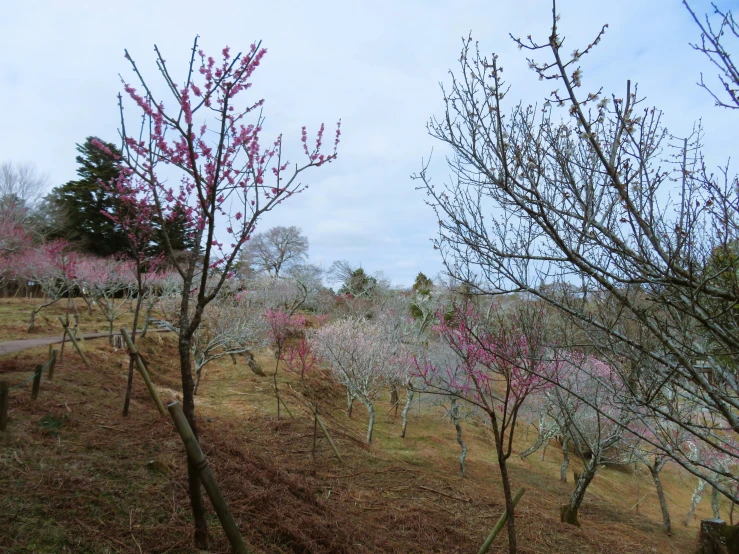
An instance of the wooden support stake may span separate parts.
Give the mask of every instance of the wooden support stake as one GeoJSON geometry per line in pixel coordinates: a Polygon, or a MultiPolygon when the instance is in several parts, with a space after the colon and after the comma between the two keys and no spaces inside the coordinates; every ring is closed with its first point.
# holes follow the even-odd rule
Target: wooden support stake
{"type": "Polygon", "coordinates": [[[53,349],[51,350],[50,351],[50,356],[48,376],[48,380],[53,380],[54,372],[57,356],[57,350],[53,349]]]}
{"type": "MultiPolygon", "coordinates": [[[[323,422],[318,415],[317,408],[312,403],[308,402],[308,403],[317,423],[319,424],[324,434],[335,454],[341,463],[345,463],[333,441],[328,431],[323,422]]],[[[295,398],[300,402],[307,402],[304,398],[299,395],[292,387],[289,383],[288,385],[295,398]]]]}
{"type": "Polygon", "coordinates": [[[9,382],[5,380],[0,381],[0,431],[5,431],[7,427],[8,416],[9,396],[9,382]]]}
{"type": "Polygon", "coordinates": [[[58,318],[65,330],[66,334],[70,339],[73,345],[80,355],[83,361],[87,367],[91,367],[89,362],[76,339],[71,331],[70,332],[67,325],[64,321],[60,315],[58,318]]]}
{"type": "Polygon", "coordinates": [[[211,501],[231,546],[234,551],[239,554],[246,554],[250,552],[244,542],[237,525],[219,488],[211,469],[189,424],[179,402],[176,401],[168,405],[168,410],[183,441],[188,457],[197,468],[200,480],[204,487],[211,501]]]}
{"type": "Polygon", "coordinates": [[[329,433],[327,429],[319,416],[317,412],[314,407],[314,415],[316,419],[331,447],[339,461],[343,464],[345,463],[338,451],[338,450],[329,433]]]}
{"type": "MultiPolygon", "coordinates": [[[[506,508],[498,521],[479,550],[477,554],[487,554],[492,543],[503,527],[507,520],[508,514],[506,508]]],[[[525,492],[525,488],[521,487],[516,493],[513,499],[513,506],[515,507],[518,502],[525,492]]]]}
{"type": "Polygon", "coordinates": [[[40,386],[41,379],[41,375],[43,371],[43,365],[37,364],[35,368],[36,372],[33,380],[31,400],[37,399],[40,386]]]}
{"type": "MultiPolygon", "coordinates": [[[[279,409],[279,404],[283,404],[282,405],[290,416],[290,417],[294,419],[294,417],[290,410],[283,399],[282,398],[274,384],[272,384],[273,391],[274,391],[278,400],[278,411],[279,409]]],[[[279,412],[278,415],[279,417],[279,412]]]]}
{"type": "Polygon", "coordinates": [[[65,345],[67,337],[67,333],[66,328],[64,328],[62,340],[60,350],[59,361],[62,362],[64,353],[65,345]]]}
{"type": "Polygon", "coordinates": [[[126,343],[129,353],[134,359],[138,370],[144,380],[147,387],[156,405],[158,410],[161,415],[166,415],[166,411],[162,402],[154,387],[144,363],[128,333],[125,328],[121,328],[121,334],[126,343]]]}

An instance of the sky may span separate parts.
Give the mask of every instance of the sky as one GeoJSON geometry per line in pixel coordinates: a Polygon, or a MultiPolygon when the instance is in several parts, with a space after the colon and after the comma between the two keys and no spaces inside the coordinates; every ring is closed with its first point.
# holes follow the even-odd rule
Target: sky
{"type": "MultiPolygon", "coordinates": [[[[259,228],[296,224],[310,240],[310,261],[327,267],[335,260],[345,260],[370,272],[381,271],[397,285],[410,286],[419,270],[433,277],[443,266],[430,241],[438,228],[432,212],[411,177],[434,150],[429,173],[437,183],[449,178],[443,147],[425,131],[428,118],[444,113],[440,82],[449,82],[449,69],[457,70],[462,37],[471,33],[484,53],[497,53],[511,91],[506,99],[511,107],[518,102],[537,103],[554,87],[542,82],[527,68],[527,53],[518,49],[508,35],[531,36],[545,42],[550,33],[552,3],[548,0],[462,0],[286,1],[129,1],[125,3],[25,0],[4,5],[0,28],[0,162],[29,162],[48,175],[51,187],[76,178],[75,145],[92,135],[118,144],[119,119],[115,97],[122,88],[119,74],[133,80],[123,53],[126,48],[150,81],[157,81],[153,45],[157,44],[171,68],[183,81],[193,39],[199,34],[201,48],[215,56],[226,44],[234,51],[247,50],[256,39],[269,51],[253,76],[253,99],[265,98],[265,139],[283,133],[285,149],[293,160],[301,159],[300,130],[306,124],[310,137],[324,121],[331,138],[337,119],[343,120],[338,160],[305,175],[309,189],[265,216],[259,228]]],[[[736,119],[713,106],[713,100],[695,84],[702,71],[710,80],[714,73],[708,61],[688,45],[700,35],[680,0],[621,0],[617,2],[559,0],[560,32],[571,50],[587,45],[604,23],[610,25],[603,41],[583,63],[585,87],[623,96],[627,79],[639,84],[639,93],[665,112],[664,121],[674,136],[686,136],[700,118],[706,131],[705,145],[711,163],[725,163],[736,147],[736,119]]],[[[718,5],[738,12],[738,0],[718,0],[718,5]]],[[[710,8],[705,0],[692,1],[698,13],[710,8]]]]}

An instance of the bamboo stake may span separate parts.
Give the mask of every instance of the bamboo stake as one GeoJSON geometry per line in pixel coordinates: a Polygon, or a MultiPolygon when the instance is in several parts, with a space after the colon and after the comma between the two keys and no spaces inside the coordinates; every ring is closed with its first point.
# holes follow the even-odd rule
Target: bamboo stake
{"type": "Polygon", "coordinates": [[[188,456],[197,469],[201,481],[211,501],[226,535],[233,550],[239,554],[246,554],[250,552],[244,542],[237,525],[219,488],[211,469],[189,424],[179,402],[176,401],[168,405],[168,410],[183,441],[188,456]]]}
{"type": "Polygon", "coordinates": [[[64,321],[60,315],[58,318],[65,330],[66,334],[70,339],[76,350],[77,350],[86,366],[91,367],[89,362],[76,339],[68,328],[68,325],[64,321]]]}
{"type": "Polygon", "coordinates": [[[7,427],[8,417],[9,395],[9,382],[5,380],[0,381],[0,431],[5,431],[7,427]]]}
{"type": "Polygon", "coordinates": [[[161,415],[166,415],[166,411],[160,398],[156,391],[140,355],[125,328],[121,328],[121,333],[126,343],[130,355],[134,358],[137,367],[161,415]]]}
{"type": "MultiPolygon", "coordinates": [[[[479,550],[477,554],[487,554],[492,543],[503,527],[507,520],[508,514],[506,508],[498,521],[479,550]]],[[[526,489],[522,486],[516,493],[513,499],[513,506],[515,507],[518,502],[523,495],[526,489]]]]}

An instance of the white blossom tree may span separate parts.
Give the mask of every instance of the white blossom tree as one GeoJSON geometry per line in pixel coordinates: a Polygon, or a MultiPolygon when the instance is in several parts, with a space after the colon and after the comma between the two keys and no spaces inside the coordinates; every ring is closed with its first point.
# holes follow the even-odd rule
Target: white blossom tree
{"type": "MultiPolygon", "coordinates": [[[[268,327],[261,315],[248,309],[243,300],[243,294],[236,292],[229,287],[222,289],[209,306],[208,311],[204,312],[202,323],[194,334],[191,344],[192,359],[195,367],[195,380],[192,394],[196,394],[205,372],[205,368],[209,363],[227,356],[232,358],[241,354],[247,354],[247,364],[253,350],[264,347],[268,344],[268,327]]],[[[168,294],[161,297],[159,304],[160,309],[165,315],[164,326],[178,333],[179,314],[181,294],[168,294]]]]}
{"type": "Polygon", "coordinates": [[[346,388],[350,409],[352,400],[356,398],[367,408],[369,415],[367,434],[367,443],[371,444],[375,420],[375,403],[383,387],[395,379],[400,368],[409,362],[399,354],[397,339],[382,325],[364,318],[353,317],[337,321],[313,331],[310,336],[310,344],[321,360],[328,365],[335,379],[346,388]]]}

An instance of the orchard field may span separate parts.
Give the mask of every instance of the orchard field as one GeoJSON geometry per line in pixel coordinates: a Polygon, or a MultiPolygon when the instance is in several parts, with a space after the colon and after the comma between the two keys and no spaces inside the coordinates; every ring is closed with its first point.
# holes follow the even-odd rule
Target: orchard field
{"type": "MultiPolygon", "coordinates": [[[[376,407],[378,417],[371,447],[365,441],[367,411],[358,403],[349,419],[343,389],[321,368],[307,375],[307,389],[301,389],[299,376],[280,367],[278,382],[292,415],[277,417],[270,376],[257,376],[240,357],[235,365],[227,358],[212,363],[196,397],[202,445],[246,541],[257,552],[476,552],[504,508],[490,426],[473,418],[462,423],[469,451],[466,478],[460,477],[456,433],[443,407],[430,395],[421,394],[411,407],[406,438],[400,438],[400,418],[392,408],[390,387],[382,388],[376,407]],[[314,424],[303,390],[317,397],[320,412],[345,462],[339,463],[319,430],[315,459],[312,452],[314,424]]],[[[0,516],[4,530],[0,543],[4,552],[195,552],[190,544],[192,519],[187,500],[185,451],[169,417],[160,416],[137,374],[129,416],[121,417],[129,356],[100,338],[85,343],[91,367],[87,369],[69,343],[52,381],[42,380],[38,399],[30,400],[30,383],[11,393],[8,430],[0,434],[3,491],[0,516]]],[[[686,527],[679,522],[688,511],[696,479],[669,464],[661,474],[674,523],[672,537],[663,533],[658,500],[648,470],[635,464],[605,467],[597,473],[581,509],[581,528],[559,522],[559,506],[567,502],[574,486],[572,473],[583,469],[578,459],[571,463],[567,484],[559,482],[562,448],[553,440],[542,457],[541,450],[521,461],[515,454],[510,463],[513,486],[527,488],[516,510],[523,552],[688,552],[695,547],[699,519],[712,515],[707,497],[697,508],[697,518],[686,527]]],[[[181,398],[174,334],[157,333],[146,336],[139,344],[161,398],[166,402],[181,398]]],[[[45,347],[0,357],[0,380],[24,381],[48,355],[45,347]]],[[[25,332],[31,301],[5,298],[0,301],[4,334],[21,337],[25,332]]],[[[515,453],[532,445],[538,432],[534,422],[519,426],[514,439],[515,453]]],[[[207,516],[214,539],[211,552],[227,552],[229,547],[210,508],[207,516]]],[[[107,323],[96,308],[92,317],[80,309],[80,327],[91,331],[104,328],[107,323]]],[[[265,370],[275,363],[271,349],[262,349],[254,357],[265,370]]],[[[39,329],[38,335],[61,335],[61,326],[52,322],[39,329]]],[[[491,552],[506,552],[505,537],[499,537],[491,552]]],[[[728,519],[728,503],[721,502],[722,514],[728,519]]],[[[120,323],[127,326],[131,314],[127,312],[120,323]]]]}

